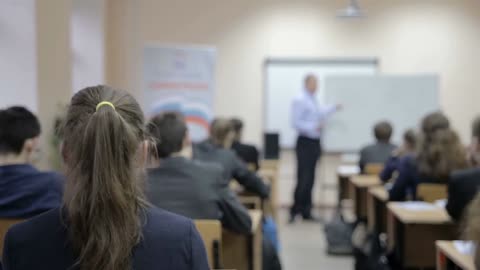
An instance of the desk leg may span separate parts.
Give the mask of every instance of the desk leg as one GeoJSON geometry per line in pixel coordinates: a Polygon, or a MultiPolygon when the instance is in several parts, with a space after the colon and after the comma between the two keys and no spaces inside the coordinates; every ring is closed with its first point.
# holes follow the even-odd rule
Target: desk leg
{"type": "Polygon", "coordinates": [[[347,194],[348,193],[347,188],[348,182],[348,178],[338,175],[338,207],[342,207],[341,206],[342,201],[348,197],[347,194]]]}
{"type": "Polygon", "coordinates": [[[387,237],[388,245],[388,250],[389,252],[393,252],[395,247],[395,218],[393,214],[389,211],[387,213],[387,233],[388,239],[387,237]]]}
{"type": "Polygon", "coordinates": [[[355,186],[351,183],[348,185],[351,187],[354,203],[354,208],[357,221],[358,220],[362,218],[361,209],[361,198],[360,189],[355,186]]]}
{"type": "Polygon", "coordinates": [[[378,228],[377,224],[378,220],[378,215],[375,202],[376,200],[372,194],[368,193],[367,194],[367,210],[368,230],[371,232],[378,232],[378,228]]]}
{"type": "Polygon", "coordinates": [[[252,237],[253,245],[250,245],[254,248],[251,250],[252,254],[251,253],[252,257],[253,258],[252,263],[253,264],[251,268],[253,270],[262,270],[263,249],[262,243],[263,241],[263,230],[261,225],[259,226],[258,226],[257,230],[252,237]]]}
{"type": "Polygon", "coordinates": [[[442,252],[442,251],[437,248],[436,265],[436,269],[439,270],[447,270],[447,261],[446,257],[442,252]]]}

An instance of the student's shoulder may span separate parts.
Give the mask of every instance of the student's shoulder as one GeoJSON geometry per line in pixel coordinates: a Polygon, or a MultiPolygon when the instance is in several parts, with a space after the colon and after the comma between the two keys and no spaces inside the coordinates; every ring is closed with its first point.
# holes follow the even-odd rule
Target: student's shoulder
{"type": "Polygon", "coordinates": [[[37,174],[37,175],[39,179],[43,179],[46,182],[51,182],[60,183],[64,182],[64,176],[61,174],[57,172],[51,171],[39,171],[37,174]]]}
{"type": "Polygon", "coordinates": [[[472,181],[477,180],[475,181],[480,182],[480,168],[471,168],[467,169],[459,170],[452,172],[451,177],[451,181],[455,182],[464,181],[472,181]]]}
{"type": "Polygon", "coordinates": [[[360,149],[360,153],[365,153],[373,151],[376,147],[376,145],[374,144],[367,144],[369,145],[365,145],[360,149]]]}
{"type": "Polygon", "coordinates": [[[417,171],[417,167],[416,158],[414,155],[410,154],[408,155],[406,155],[399,158],[398,162],[399,166],[399,170],[407,171],[412,171],[416,172],[417,171]]]}
{"type": "Polygon", "coordinates": [[[49,235],[58,235],[64,228],[62,224],[62,220],[60,208],[56,208],[51,210],[32,218],[14,225],[8,230],[9,241],[18,246],[21,246],[28,243],[35,242],[40,238],[49,238],[49,235]]]}
{"type": "Polygon", "coordinates": [[[146,210],[147,211],[146,215],[147,217],[146,224],[144,228],[144,234],[146,239],[164,241],[171,241],[173,242],[182,240],[185,236],[190,234],[192,229],[193,223],[191,219],[169,212],[165,210],[154,207],[151,207],[146,210]]]}
{"type": "Polygon", "coordinates": [[[192,160],[191,165],[194,168],[199,171],[200,171],[211,174],[221,174],[223,170],[223,168],[219,163],[207,161],[199,160],[192,160]]]}

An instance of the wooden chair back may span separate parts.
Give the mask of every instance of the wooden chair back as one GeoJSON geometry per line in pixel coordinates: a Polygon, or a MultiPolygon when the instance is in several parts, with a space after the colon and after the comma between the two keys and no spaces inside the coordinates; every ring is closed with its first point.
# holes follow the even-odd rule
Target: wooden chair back
{"type": "Polygon", "coordinates": [[[222,269],[221,243],[222,245],[222,226],[219,220],[194,220],[195,225],[200,234],[205,246],[207,253],[209,264],[211,269],[222,269]]]}
{"type": "Polygon", "coordinates": [[[380,163],[368,163],[370,164],[366,164],[364,168],[364,173],[370,175],[377,175],[381,173],[384,167],[384,164],[380,163]]]}
{"type": "Polygon", "coordinates": [[[10,227],[14,225],[23,221],[25,221],[22,219],[0,219],[0,254],[3,254],[3,250],[4,240],[6,234],[10,227]]]}
{"type": "Polygon", "coordinates": [[[426,183],[422,183],[417,186],[417,197],[419,200],[423,200],[423,201],[432,203],[438,200],[444,199],[447,198],[447,186],[448,185],[444,184],[426,183]]]}

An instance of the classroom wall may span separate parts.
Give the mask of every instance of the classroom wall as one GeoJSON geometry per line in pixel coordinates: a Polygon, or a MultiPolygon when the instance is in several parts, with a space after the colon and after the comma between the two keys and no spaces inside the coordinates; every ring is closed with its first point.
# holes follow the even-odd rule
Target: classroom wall
{"type": "Polygon", "coordinates": [[[235,1],[215,0],[192,1],[186,0],[170,1],[162,0],[109,0],[107,55],[107,82],[132,89],[136,97],[142,97],[139,85],[139,54],[142,44],[151,41],[170,44],[191,44],[214,45],[218,50],[218,59],[215,104],[216,114],[225,116],[238,115],[246,121],[245,137],[249,141],[260,143],[262,128],[263,82],[262,65],[265,57],[379,57],[381,71],[387,73],[439,73],[441,77],[441,104],[460,132],[464,141],[468,142],[470,121],[480,110],[475,101],[480,100],[480,77],[477,72],[480,68],[480,1],[466,0],[401,0],[389,1],[365,0],[359,1],[368,13],[368,18],[359,20],[340,20],[335,17],[336,11],[345,7],[347,1],[295,0],[270,0],[266,1],[250,0],[235,1]]]}
{"type": "Polygon", "coordinates": [[[58,149],[52,148],[53,121],[55,117],[61,110],[61,105],[66,105],[72,94],[72,71],[70,32],[70,16],[72,8],[72,0],[53,1],[49,0],[38,0],[36,6],[36,12],[35,17],[36,21],[37,63],[37,80],[38,114],[42,125],[41,148],[42,154],[39,166],[42,168],[50,168],[52,164],[58,157],[58,149]]]}
{"type": "Polygon", "coordinates": [[[72,87],[73,91],[77,91],[86,87],[105,83],[105,0],[72,0],[72,4],[70,38],[72,50],[72,87]]]}
{"type": "Polygon", "coordinates": [[[37,79],[36,63],[37,59],[36,49],[35,4],[35,0],[26,0],[22,1],[12,0],[5,0],[0,3],[0,108],[21,104],[36,112],[38,107],[37,100],[37,91],[36,87],[37,79]]]}

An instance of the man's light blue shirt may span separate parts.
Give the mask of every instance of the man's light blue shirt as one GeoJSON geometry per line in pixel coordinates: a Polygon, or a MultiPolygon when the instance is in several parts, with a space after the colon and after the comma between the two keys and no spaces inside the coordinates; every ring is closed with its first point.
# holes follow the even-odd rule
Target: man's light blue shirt
{"type": "Polygon", "coordinates": [[[314,94],[312,94],[305,89],[295,97],[292,104],[291,117],[293,127],[297,130],[298,134],[313,139],[320,139],[321,137],[323,127],[328,117],[336,111],[336,105],[320,105],[318,104],[314,94]]]}

